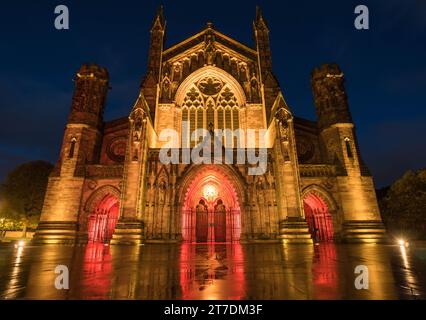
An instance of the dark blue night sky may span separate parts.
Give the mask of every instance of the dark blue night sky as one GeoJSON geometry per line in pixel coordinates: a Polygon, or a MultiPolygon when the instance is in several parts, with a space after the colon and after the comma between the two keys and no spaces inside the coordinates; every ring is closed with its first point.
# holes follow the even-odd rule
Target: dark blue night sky
{"type": "MultiPolygon", "coordinates": [[[[167,23],[167,47],[201,30],[211,20],[218,30],[253,47],[252,22],[255,15],[255,6],[260,4],[271,31],[273,69],[278,78],[286,100],[295,115],[315,120],[315,112],[310,86],[310,74],[313,67],[328,62],[337,62],[346,75],[346,87],[363,157],[374,175],[377,188],[389,184],[407,170],[426,167],[425,123],[426,119],[426,0],[408,0],[354,1],[350,0],[294,1],[163,1],[167,23]],[[370,12],[370,31],[359,31],[354,28],[354,7],[359,4],[368,5],[370,12]]],[[[107,120],[128,115],[137,96],[140,82],[145,72],[151,22],[160,2],[120,0],[59,1],[8,0],[0,3],[0,180],[17,164],[30,160],[43,159],[53,162],[57,159],[73,90],[73,76],[83,62],[95,62],[109,69],[111,79],[111,90],[105,116],[107,120]],[[54,27],[54,7],[64,3],[70,8],[70,31],[57,31],[54,27]]]]}

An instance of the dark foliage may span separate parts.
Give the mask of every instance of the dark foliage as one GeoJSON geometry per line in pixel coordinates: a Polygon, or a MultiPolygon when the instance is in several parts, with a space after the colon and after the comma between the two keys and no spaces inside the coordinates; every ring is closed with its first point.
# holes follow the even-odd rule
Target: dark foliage
{"type": "Polygon", "coordinates": [[[23,222],[24,230],[30,222],[37,222],[41,213],[43,203],[49,176],[54,166],[46,161],[34,161],[20,165],[8,174],[4,184],[1,185],[1,202],[0,215],[3,217],[23,222]]]}
{"type": "Polygon", "coordinates": [[[379,190],[377,194],[384,223],[390,233],[398,236],[403,235],[410,238],[426,238],[426,168],[415,172],[409,171],[403,175],[400,179],[393,183],[391,187],[386,190],[386,188],[379,190]]]}

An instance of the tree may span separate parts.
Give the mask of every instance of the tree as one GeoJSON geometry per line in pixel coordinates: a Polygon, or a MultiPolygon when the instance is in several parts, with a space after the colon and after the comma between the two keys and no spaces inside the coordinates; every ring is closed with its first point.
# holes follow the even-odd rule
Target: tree
{"type": "Polygon", "coordinates": [[[26,237],[27,228],[30,222],[34,220],[39,219],[41,212],[49,176],[53,169],[53,165],[44,161],[35,161],[21,164],[8,174],[4,184],[2,184],[0,189],[2,202],[1,211],[1,216],[23,221],[23,237],[26,237]]]}
{"type": "Polygon", "coordinates": [[[407,236],[416,238],[421,237],[426,237],[426,168],[415,172],[411,171],[406,172],[402,177],[392,184],[392,185],[382,198],[379,197],[379,202],[383,219],[386,226],[391,233],[403,234],[407,236]]]}

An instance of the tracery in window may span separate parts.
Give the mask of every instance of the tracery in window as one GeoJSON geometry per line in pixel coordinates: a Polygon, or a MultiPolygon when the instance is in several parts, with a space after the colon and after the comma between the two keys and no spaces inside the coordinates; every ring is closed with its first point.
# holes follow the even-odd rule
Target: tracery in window
{"type": "MultiPolygon", "coordinates": [[[[207,130],[214,129],[229,129],[234,131],[240,128],[240,119],[239,110],[240,106],[237,98],[234,93],[228,85],[219,79],[212,76],[208,76],[191,85],[184,98],[181,106],[182,110],[182,122],[189,122],[189,126],[182,126],[182,147],[193,147],[201,141],[190,141],[191,135],[195,129],[203,129],[207,130]]],[[[238,137],[231,139],[222,139],[226,147],[237,147],[238,137]]]]}

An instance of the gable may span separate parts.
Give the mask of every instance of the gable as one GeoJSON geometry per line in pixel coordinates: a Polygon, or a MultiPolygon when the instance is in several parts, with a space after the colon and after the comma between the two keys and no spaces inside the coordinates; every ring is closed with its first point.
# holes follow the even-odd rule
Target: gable
{"type": "Polygon", "coordinates": [[[198,33],[168,48],[164,50],[163,55],[163,61],[166,61],[183,54],[191,52],[191,48],[192,49],[202,44],[206,41],[206,36],[212,35],[216,43],[229,50],[235,52],[236,55],[239,55],[255,61],[257,60],[257,52],[253,49],[232,38],[227,36],[220,32],[213,29],[211,26],[198,33]]]}
{"type": "Polygon", "coordinates": [[[161,90],[160,97],[161,103],[170,103],[174,101],[177,90],[189,75],[208,66],[222,70],[233,77],[240,85],[248,99],[248,103],[259,103],[258,98],[251,93],[254,89],[257,93],[260,89],[259,82],[257,59],[257,55],[256,51],[226,36],[210,27],[168,49],[163,52],[161,76],[161,82],[160,86],[161,90]]]}

